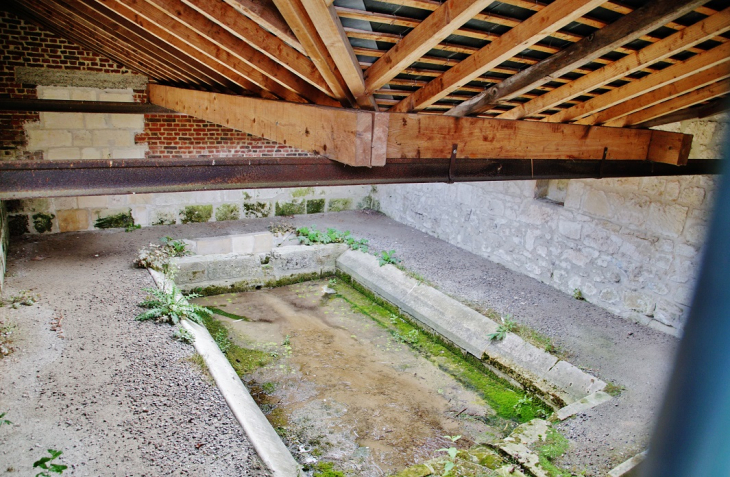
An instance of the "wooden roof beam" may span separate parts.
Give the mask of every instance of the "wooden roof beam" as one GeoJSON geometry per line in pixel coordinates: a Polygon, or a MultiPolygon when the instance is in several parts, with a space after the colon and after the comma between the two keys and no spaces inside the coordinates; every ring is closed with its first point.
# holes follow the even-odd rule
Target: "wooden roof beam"
{"type": "Polygon", "coordinates": [[[537,13],[474,54],[462,61],[422,88],[400,102],[391,109],[397,112],[405,112],[424,109],[434,102],[496,66],[507,60],[556,30],[568,24],[575,18],[579,17],[603,3],[603,0],[557,0],[541,11],[537,13]]]}
{"type": "Polygon", "coordinates": [[[297,38],[285,19],[271,0],[224,0],[224,1],[249,18],[286,42],[302,54],[307,54],[306,50],[297,38]]]}
{"type": "Polygon", "coordinates": [[[634,124],[640,120],[648,120],[670,112],[662,110],[669,103],[679,105],[674,109],[679,109],[725,94],[725,90],[719,86],[726,78],[730,77],[730,63],[724,63],[690,76],[624,102],[601,112],[601,124],[606,126],[621,127],[634,124]],[[672,99],[712,85],[717,87],[713,89],[706,89],[706,93],[714,91],[715,95],[702,100],[680,106],[681,101],[673,102],[672,99]],[[658,110],[662,113],[651,116],[652,112],[646,110],[658,110]],[[654,107],[664,105],[664,107],[654,107]]]}
{"type": "Polygon", "coordinates": [[[307,14],[300,0],[273,0],[281,14],[299,41],[305,53],[312,61],[332,92],[334,98],[354,106],[356,103],[344,80],[317,31],[307,14]]]}
{"type": "Polygon", "coordinates": [[[730,102],[728,96],[713,100],[706,104],[691,107],[670,113],[665,115],[631,127],[646,128],[655,127],[663,125],[687,120],[700,119],[730,111],[730,102]]]}
{"type": "Polygon", "coordinates": [[[501,119],[520,119],[530,116],[568,101],[578,96],[585,94],[591,90],[638,71],[649,64],[661,61],[685,49],[698,44],[722,34],[730,30],[730,7],[691,26],[680,32],[675,33],[665,38],[597,70],[574,80],[549,92],[500,115],[501,119]]]}
{"type": "Polygon", "coordinates": [[[377,110],[377,106],[372,97],[365,94],[365,86],[363,74],[361,69],[333,5],[329,5],[323,0],[300,0],[311,22],[328,51],[350,91],[360,108],[377,110]]]}
{"type": "Polygon", "coordinates": [[[263,88],[287,100],[296,100],[293,96],[299,96],[317,104],[340,105],[328,96],[288,70],[282,68],[274,61],[194,9],[186,5],[180,0],[146,0],[146,4],[139,0],[133,0],[134,8],[149,17],[160,18],[160,13],[168,16],[175,21],[176,25],[171,27],[171,32],[176,35],[195,38],[191,42],[195,47],[202,43],[209,43],[215,57],[234,67],[254,82],[263,88]]]}
{"type": "Polygon", "coordinates": [[[191,91],[157,85],[150,85],[150,101],[157,105],[331,158],[337,161],[356,166],[384,165],[387,159],[447,158],[452,155],[453,145],[457,145],[456,157],[462,159],[490,158],[499,159],[650,160],[674,164],[686,163],[692,135],[638,129],[595,127],[566,124],[557,125],[538,122],[511,121],[477,118],[457,118],[440,115],[387,113],[268,101],[259,99],[191,91]]]}
{"type": "Polygon", "coordinates": [[[602,111],[631,99],[710,68],[730,61],[730,43],[725,43],[703,53],[697,55],[681,63],[673,65],[633,82],[612,90],[546,118],[547,122],[564,122],[577,119],[576,124],[597,124],[612,118],[613,111],[606,114],[602,111]]]}
{"type": "Polygon", "coordinates": [[[332,94],[324,80],[311,60],[275,35],[265,30],[256,23],[240,13],[228,4],[219,0],[184,0],[185,3],[215,23],[219,24],[232,34],[246,42],[271,59],[324,93],[328,95],[332,94]]]}
{"type": "Polygon", "coordinates": [[[566,48],[531,67],[516,74],[471,99],[455,107],[446,114],[453,116],[465,116],[489,109],[497,102],[503,99],[511,99],[550,81],[552,77],[561,76],[638,38],[693,10],[707,0],[654,0],[649,3],[605,27],[597,31],[592,35],[566,48]]]}
{"type": "Polygon", "coordinates": [[[495,1],[493,0],[448,0],[444,4],[430,15],[370,67],[365,72],[365,94],[370,95],[396,76],[401,71],[412,64],[478,13],[495,1]]]}

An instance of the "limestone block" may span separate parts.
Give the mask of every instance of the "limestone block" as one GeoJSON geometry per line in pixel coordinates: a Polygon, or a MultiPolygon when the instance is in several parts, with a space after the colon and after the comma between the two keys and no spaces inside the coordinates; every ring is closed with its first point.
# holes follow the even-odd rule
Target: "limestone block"
{"type": "Polygon", "coordinates": [[[48,112],[41,112],[40,115],[41,124],[44,129],[84,129],[84,119],[82,113],[48,112]]]}
{"type": "Polygon", "coordinates": [[[45,156],[46,159],[51,160],[76,160],[80,158],[80,148],[72,147],[67,147],[53,148],[53,147],[47,149],[45,156]]]}
{"type": "Polygon", "coordinates": [[[254,254],[254,245],[255,239],[253,234],[246,234],[244,235],[237,235],[231,237],[231,249],[233,253],[244,254],[254,254]]]}
{"type": "Polygon", "coordinates": [[[92,146],[92,137],[91,132],[85,129],[80,129],[71,131],[72,135],[72,142],[74,146],[92,146]]]}
{"type": "Polygon", "coordinates": [[[103,157],[102,151],[98,148],[89,147],[81,148],[81,159],[102,159],[103,157]]]}
{"type": "Polygon", "coordinates": [[[78,203],[77,198],[73,197],[64,197],[52,199],[53,205],[54,210],[68,209],[74,209],[78,208],[78,203]]]}
{"type": "Polygon", "coordinates": [[[84,118],[86,129],[107,129],[111,126],[107,122],[108,114],[85,114],[84,118]]]}
{"type": "Polygon", "coordinates": [[[70,99],[70,92],[71,88],[61,87],[37,86],[37,93],[38,99],[68,100],[70,99]]]}
{"type": "Polygon", "coordinates": [[[83,196],[78,198],[78,208],[104,208],[108,207],[108,196],[83,196]]]}
{"type": "Polygon", "coordinates": [[[149,193],[147,194],[134,194],[127,196],[130,204],[151,204],[154,194],[149,193]]]}
{"type": "Polygon", "coordinates": [[[647,223],[647,228],[652,231],[657,233],[674,237],[678,237],[682,233],[687,215],[688,210],[686,207],[674,204],[669,204],[651,203],[647,223]]]}
{"type": "Polygon", "coordinates": [[[129,203],[128,199],[129,195],[112,195],[108,197],[108,206],[111,207],[118,207],[116,208],[127,206],[129,203]]]}
{"type": "Polygon", "coordinates": [[[144,129],[144,114],[110,114],[109,119],[113,127],[118,128],[138,130],[140,131],[144,129]]]}
{"type": "Polygon", "coordinates": [[[149,225],[149,214],[147,208],[144,206],[136,206],[131,208],[133,218],[135,224],[140,225],[144,227],[149,225]]]}
{"type": "Polygon", "coordinates": [[[705,190],[701,188],[695,187],[689,187],[682,191],[679,197],[679,202],[685,205],[692,207],[698,207],[702,205],[705,198],[705,190]]]}
{"type": "Polygon", "coordinates": [[[612,210],[606,194],[602,191],[591,189],[586,195],[583,205],[583,211],[590,214],[603,218],[610,218],[612,214],[612,210]]]}
{"type": "Polygon", "coordinates": [[[87,210],[81,209],[70,209],[68,210],[58,210],[56,213],[59,229],[60,232],[64,232],[85,230],[89,230],[89,214],[87,210]]]}
{"type": "Polygon", "coordinates": [[[665,187],[664,194],[664,198],[668,200],[672,201],[676,200],[679,196],[680,190],[680,186],[679,181],[668,181],[665,187]]]}
{"type": "Polygon", "coordinates": [[[98,98],[99,101],[122,102],[134,102],[133,91],[130,89],[127,90],[105,90],[99,93],[98,98]]]}
{"type": "Polygon", "coordinates": [[[111,159],[143,159],[147,150],[147,144],[143,145],[128,147],[116,147],[111,150],[111,159]]]}
{"type": "Polygon", "coordinates": [[[134,146],[133,135],[130,131],[124,130],[94,130],[92,134],[93,145],[96,147],[106,147],[104,146],[113,147],[130,147],[134,146]]]}
{"type": "Polygon", "coordinates": [[[36,150],[45,149],[51,147],[67,147],[72,146],[72,135],[70,131],[64,130],[52,130],[31,129],[27,130],[28,142],[28,150],[36,150]]]}
{"type": "Polygon", "coordinates": [[[70,99],[77,101],[98,101],[98,90],[94,88],[70,88],[70,99]]]}
{"type": "Polygon", "coordinates": [[[207,262],[197,257],[183,257],[173,259],[172,263],[177,266],[178,272],[175,278],[175,282],[179,285],[184,285],[193,284],[207,280],[207,262]]]}
{"type": "Polygon", "coordinates": [[[581,224],[579,223],[564,220],[560,220],[558,224],[558,231],[563,235],[569,238],[577,240],[581,239],[581,224]]]}
{"type": "Polygon", "coordinates": [[[225,256],[221,255],[208,255],[207,275],[208,280],[218,280],[245,279],[253,281],[256,280],[263,280],[264,276],[264,272],[261,267],[261,262],[258,256],[254,255],[247,255],[229,254],[225,256]]]}
{"type": "Polygon", "coordinates": [[[232,252],[231,237],[226,236],[224,237],[219,237],[201,238],[196,240],[197,244],[196,245],[197,255],[227,254],[232,252]]]}

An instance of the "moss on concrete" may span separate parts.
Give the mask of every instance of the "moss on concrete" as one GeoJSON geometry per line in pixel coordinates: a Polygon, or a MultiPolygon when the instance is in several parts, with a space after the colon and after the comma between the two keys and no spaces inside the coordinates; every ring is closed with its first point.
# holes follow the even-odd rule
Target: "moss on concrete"
{"type": "Polygon", "coordinates": [[[11,237],[20,236],[29,233],[29,219],[27,215],[21,214],[19,215],[8,215],[8,221],[9,233],[11,237]]]}
{"type": "Polygon", "coordinates": [[[219,205],[216,209],[215,214],[216,221],[220,221],[239,220],[240,216],[240,212],[238,206],[235,204],[228,203],[219,205]]]}
{"type": "Polygon", "coordinates": [[[323,212],[325,207],[325,199],[315,199],[313,200],[307,200],[306,205],[306,214],[314,214],[323,212]]]}
{"type": "Polygon", "coordinates": [[[352,209],[352,199],[348,198],[342,199],[330,199],[329,204],[328,211],[333,212],[339,212],[344,210],[348,210],[352,209]]]}
{"type": "Polygon", "coordinates": [[[266,288],[275,288],[331,276],[334,274],[322,274],[314,272],[312,273],[295,275],[278,279],[272,279],[264,282],[258,281],[241,281],[228,285],[212,285],[204,287],[196,287],[189,290],[204,296],[211,296],[230,293],[246,292],[257,289],[266,288]]]}
{"type": "Polygon", "coordinates": [[[358,209],[369,209],[377,211],[381,210],[380,209],[380,202],[372,197],[370,194],[361,200],[358,204],[358,209]]]}
{"type": "Polygon", "coordinates": [[[293,202],[276,203],[275,216],[285,216],[300,215],[305,213],[305,203],[302,201],[291,201],[293,202]]]}
{"type": "Polygon", "coordinates": [[[270,215],[271,211],[271,204],[264,202],[255,202],[251,203],[243,203],[244,216],[250,218],[255,218],[266,217],[270,215]]]}
{"type": "Polygon", "coordinates": [[[52,222],[56,215],[52,214],[37,213],[32,216],[35,230],[39,233],[49,232],[52,230],[53,222],[52,222]]]}
{"type": "Polygon", "coordinates": [[[201,222],[208,222],[212,216],[213,210],[213,205],[192,205],[186,207],[179,212],[182,224],[201,222]]]}
{"type": "Polygon", "coordinates": [[[293,198],[301,198],[314,194],[314,188],[310,187],[306,188],[302,188],[296,189],[291,194],[293,198]]]}

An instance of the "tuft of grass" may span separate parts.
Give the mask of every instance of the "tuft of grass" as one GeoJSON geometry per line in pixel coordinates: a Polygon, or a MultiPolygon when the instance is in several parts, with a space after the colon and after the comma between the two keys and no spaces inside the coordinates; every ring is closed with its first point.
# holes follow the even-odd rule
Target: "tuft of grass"
{"type": "Polygon", "coordinates": [[[581,301],[585,301],[585,297],[583,295],[581,290],[577,288],[573,290],[573,298],[581,301]]]}
{"type": "Polygon", "coordinates": [[[128,231],[136,228],[132,214],[131,209],[127,213],[123,212],[105,217],[98,217],[95,222],[94,227],[102,229],[113,228],[123,228],[128,231]]]}

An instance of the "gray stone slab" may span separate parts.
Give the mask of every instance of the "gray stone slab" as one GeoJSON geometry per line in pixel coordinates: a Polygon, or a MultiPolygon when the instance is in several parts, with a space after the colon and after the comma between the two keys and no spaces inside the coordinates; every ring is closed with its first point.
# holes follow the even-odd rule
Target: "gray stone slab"
{"type": "MultiPolygon", "coordinates": [[[[646,457],[647,451],[638,454],[631,458],[614,468],[609,471],[608,476],[611,477],[620,477],[625,476],[635,469],[639,464],[644,461],[646,457]]],[[[630,474],[634,476],[634,473],[630,474]]]]}
{"type": "Polygon", "coordinates": [[[584,412],[612,399],[610,395],[601,391],[589,395],[569,405],[564,407],[557,411],[557,418],[561,421],[579,413],[584,412]]]}
{"type": "Polygon", "coordinates": [[[576,399],[579,399],[585,396],[604,389],[607,383],[581,370],[575,366],[565,361],[559,361],[556,365],[549,370],[545,375],[546,379],[556,384],[562,389],[576,399]]]}
{"type": "Polygon", "coordinates": [[[231,243],[232,247],[231,250],[233,253],[244,254],[254,254],[254,248],[255,238],[253,234],[246,234],[244,235],[236,235],[231,237],[231,243]]]}
{"type": "Polygon", "coordinates": [[[249,280],[263,279],[264,273],[261,266],[261,261],[259,257],[255,255],[231,254],[222,254],[218,255],[211,255],[207,268],[207,276],[209,280],[224,280],[239,279],[243,278],[249,280]]]}
{"type": "Polygon", "coordinates": [[[227,254],[232,252],[231,243],[231,237],[210,237],[208,238],[200,238],[196,240],[196,253],[199,255],[227,254]]]}

